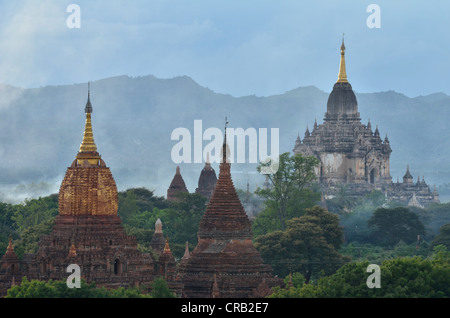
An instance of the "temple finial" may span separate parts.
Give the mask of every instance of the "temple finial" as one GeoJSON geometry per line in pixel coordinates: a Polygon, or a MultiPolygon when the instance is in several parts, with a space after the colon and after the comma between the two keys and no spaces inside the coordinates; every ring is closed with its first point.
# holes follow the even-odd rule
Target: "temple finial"
{"type": "Polygon", "coordinates": [[[10,234],[9,239],[8,245],[7,247],[7,251],[14,251],[12,243],[12,237],[10,234]]]}
{"type": "Polygon", "coordinates": [[[225,119],[225,128],[224,141],[222,151],[222,162],[224,163],[228,163],[228,154],[227,147],[228,149],[227,140],[227,126],[229,122],[228,121],[226,116],[225,119]]]}
{"type": "Polygon", "coordinates": [[[85,112],[88,113],[92,113],[93,110],[92,107],[90,100],[90,82],[88,82],[88,98],[86,103],[85,112]]]}
{"type": "Polygon", "coordinates": [[[88,97],[85,109],[86,117],[86,121],[84,134],[82,144],[81,144],[79,152],[93,152],[97,151],[97,149],[94,141],[92,127],[91,119],[92,107],[90,100],[90,84],[88,81],[88,97]]]}
{"type": "Polygon", "coordinates": [[[190,255],[188,245],[188,241],[186,241],[185,250],[185,252],[182,258],[183,261],[189,259],[190,257],[190,255]]]}
{"type": "Polygon", "coordinates": [[[88,160],[89,164],[97,164],[100,157],[98,154],[96,145],[94,141],[91,118],[92,106],[90,100],[90,83],[88,83],[88,98],[86,104],[85,110],[86,116],[85,128],[83,138],[77,157],[79,164],[83,164],[84,160],[88,160]]]}
{"type": "Polygon", "coordinates": [[[160,219],[159,217],[155,223],[155,232],[153,233],[162,233],[162,223],[160,219]]]}
{"type": "Polygon", "coordinates": [[[225,133],[224,144],[226,144],[226,138],[227,126],[229,122],[228,121],[226,116],[225,119],[225,127],[224,131],[225,133]]]}
{"type": "Polygon", "coordinates": [[[164,253],[169,253],[171,252],[169,244],[169,239],[167,235],[164,249],[164,253]]]}
{"type": "Polygon", "coordinates": [[[337,83],[348,83],[346,71],[345,58],[345,50],[344,37],[344,33],[343,35],[342,42],[340,50],[341,51],[340,66],[337,83]]]}

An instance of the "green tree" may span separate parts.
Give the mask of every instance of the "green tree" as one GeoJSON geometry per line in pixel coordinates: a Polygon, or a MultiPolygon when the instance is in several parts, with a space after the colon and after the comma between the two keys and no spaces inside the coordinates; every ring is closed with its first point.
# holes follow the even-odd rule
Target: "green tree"
{"type": "Polygon", "coordinates": [[[147,211],[151,211],[155,208],[162,209],[169,207],[169,202],[163,197],[155,196],[153,192],[145,188],[130,188],[125,191],[119,192],[118,197],[119,202],[118,213],[126,223],[137,227],[141,227],[147,225],[141,222],[145,220],[143,218],[139,218],[140,214],[144,213],[147,211]]]}
{"type": "Polygon", "coordinates": [[[284,276],[293,270],[292,264],[287,262],[287,258],[295,258],[294,252],[289,247],[289,243],[287,242],[285,232],[278,230],[269,233],[265,235],[261,235],[254,240],[255,247],[259,250],[264,261],[268,263],[272,266],[274,273],[280,276],[284,276]]]}
{"type": "Polygon", "coordinates": [[[81,288],[68,288],[66,281],[51,280],[47,281],[33,280],[29,280],[24,276],[20,284],[12,287],[8,290],[5,298],[145,298],[150,296],[144,293],[143,291],[136,287],[126,288],[121,287],[109,290],[103,287],[98,287],[93,283],[86,283],[84,279],[81,279],[81,288]]]}
{"type": "MultiPolygon", "coordinates": [[[[299,217],[299,211],[298,206],[302,198],[306,194],[310,194],[310,192],[305,190],[307,186],[311,185],[316,178],[314,171],[319,162],[317,158],[313,157],[305,157],[300,154],[289,156],[289,153],[284,153],[279,156],[278,165],[278,170],[270,174],[266,174],[269,180],[270,186],[268,189],[259,189],[255,192],[266,199],[270,209],[276,210],[282,231],[286,229],[286,220],[296,212],[299,217]]],[[[262,163],[256,168],[260,173],[263,169],[270,165],[270,163],[262,163]]],[[[320,198],[319,196],[315,202],[320,198]]]]}
{"type": "Polygon", "coordinates": [[[55,216],[58,214],[58,194],[53,194],[46,197],[41,197],[37,199],[26,199],[23,203],[12,205],[8,208],[8,213],[13,224],[10,225],[10,230],[14,239],[15,251],[20,258],[25,253],[31,253],[36,252],[40,236],[51,233],[55,216]]]}
{"type": "Polygon", "coordinates": [[[175,298],[176,296],[172,293],[168,287],[166,282],[162,277],[158,277],[153,281],[152,286],[151,297],[154,298],[175,298]]]}
{"type": "Polygon", "coordinates": [[[265,207],[256,217],[253,221],[252,226],[253,233],[255,238],[281,229],[276,205],[273,201],[269,201],[264,203],[265,207]]]}
{"type": "Polygon", "coordinates": [[[356,297],[413,298],[441,298],[450,296],[450,267],[448,261],[444,265],[432,260],[423,259],[419,257],[402,257],[384,261],[380,267],[381,288],[375,288],[371,289],[367,287],[366,282],[369,275],[366,271],[369,264],[368,262],[346,264],[333,275],[320,280],[316,288],[315,297],[356,297]]]}
{"type": "Polygon", "coordinates": [[[184,194],[180,194],[180,200],[171,203],[169,208],[159,210],[155,215],[162,220],[164,234],[169,237],[171,250],[174,255],[182,256],[185,250],[185,245],[187,241],[192,246],[197,245],[197,235],[199,223],[206,209],[206,198],[198,194],[182,193],[184,194]]]}
{"type": "Polygon", "coordinates": [[[5,229],[12,227],[14,223],[12,218],[13,214],[13,212],[12,205],[7,203],[0,202],[0,228],[7,228],[5,229]]]}
{"type": "Polygon", "coordinates": [[[346,185],[344,184],[339,184],[338,187],[335,197],[327,201],[327,206],[329,210],[335,213],[342,214],[346,214],[350,212],[352,208],[356,205],[357,201],[357,200],[351,197],[346,185]]]}
{"type": "Polygon", "coordinates": [[[285,276],[291,272],[300,272],[305,278],[307,284],[313,276],[318,276],[322,273],[329,274],[333,272],[343,264],[349,260],[337,252],[342,242],[343,232],[336,215],[327,211],[317,205],[311,209],[307,209],[304,215],[298,218],[293,218],[287,222],[287,229],[284,231],[276,231],[259,237],[255,239],[255,244],[265,261],[273,266],[274,272],[281,276],[285,276]]]}
{"type": "Polygon", "coordinates": [[[49,219],[43,222],[36,225],[31,226],[23,230],[20,234],[20,238],[16,241],[15,240],[14,248],[17,255],[20,259],[25,253],[36,253],[38,249],[38,245],[40,238],[44,235],[50,234],[53,228],[54,223],[54,219],[49,219]]]}
{"type": "Polygon", "coordinates": [[[372,217],[375,207],[368,205],[360,205],[355,207],[351,213],[345,214],[340,216],[340,221],[344,229],[345,233],[346,241],[350,242],[369,243],[370,241],[370,229],[368,225],[368,220],[372,217]]]}
{"type": "Polygon", "coordinates": [[[439,228],[440,232],[433,240],[431,244],[431,246],[443,245],[448,249],[450,249],[450,224],[446,224],[444,225],[439,228]]]}
{"type": "Polygon", "coordinates": [[[121,195],[119,200],[118,203],[118,214],[121,218],[123,222],[130,223],[130,218],[131,218],[139,213],[139,208],[137,204],[137,200],[136,195],[133,191],[126,191],[125,193],[121,195]]]}
{"type": "Polygon", "coordinates": [[[305,283],[305,279],[303,275],[299,273],[294,273],[285,277],[284,282],[286,287],[284,288],[279,286],[275,286],[272,290],[272,294],[267,297],[272,298],[299,298],[299,291],[305,283]]]}
{"type": "MultiPolygon", "coordinates": [[[[370,243],[370,230],[368,226],[368,221],[372,216],[375,210],[385,204],[386,200],[384,194],[381,192],[375,190],[355,202],[350,213],[339,214],[341,223],[344,227],[345,235],[348,242],[370,243]]],[[[339,210],[334,212],[339,213],[339,210]]]]}
{"type": "Polygon", "coordinates": [[[446,251],[444,246],[440,245],[435,250],[431,258],[411,257],[401,257],[383,261],[380,266],[380,288],[371,288],[367,287],[367,281],[372,272],[367,272],[368,265],[372,263],[366,261],[349,263],[344,265],[333,274],[329,276],[320,278],[316,284],[306,284],[275,289],[271,297],[328,298],[448,298],[450,294],[450,253],[446,251]]]}
{"type": "Polygon", "coordinates": [[[170,246],[173,254],[181,257],[185,250],[185,245],[187,241],[191,246],[195,246],[197,242],[197,237],[198,225],[203,215],[206,208],[206,199],[199,194],[181,193],[178,201],[164,203],[155,205],[151,210],[140,211],[137,194],[133,193],[125,198],[128,202],[129,206],[137,208],[133,214],[124,219],[123,224],[127,234],[136,236],[139,243],[142,248],[149,245],[153,236],[155,223],[158,218],[162,221],[164,236],[169,237],[170,241],[170,246]]]}
{"type": "Polygon", "coordinates": [[[398,207],[396,208],[378,208],[368,222],[368,225],[371,229],[371,236],[374,242],[387,246],[393,246],[399,242],[402,241],[406,243],[411,243],[417,240],[417,235],[425,235],[425,229],[423,223],[419,220],[418,215],[404,207],[398,207]]]}
{"type": "Polygon", "coordinates": [[[422,214],[427,214],[427,219],[422,221],[426,227],[427,235],[429,235],[431,240],[433,236],[438,235],[441,227],[446,224],[450,224],[450,203],[443,203],[439,204],[434,204],[426,209],[422,214]]]}
{"type": "Polygon", "coordinates": [[[12,219],[15,223],[15,227],[21,232],[29,227],[34,226],[47,221],[54,218],[58,213],[58,195],[54,194],[46,197],[42,197],[38,199],[26,199],[23,204],[19,204],[14,207],[14,213],[12,219]]]}

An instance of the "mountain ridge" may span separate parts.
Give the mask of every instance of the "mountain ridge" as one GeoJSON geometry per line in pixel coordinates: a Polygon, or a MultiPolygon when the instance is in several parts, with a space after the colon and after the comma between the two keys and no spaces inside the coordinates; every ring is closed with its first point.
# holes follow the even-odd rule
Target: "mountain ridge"
{"type": "MultiPolygon", "coordinates": [[[[314,86],[299,87],[278,95],[264,96],[249,95],[237,97],[227,94],[219,93],[200,85],[188,76],[178,76],[168,79],[160,79],[152,75],[134,77],[120,75],[91,81],[91,100],[93,107],[93,127],[96,144],[106,163],[111,169],[119,189],[143,186],[155,191],[156,195],[164,195],[175,172],[176,164],[170,159],[171,148],[178,142],[171,140],[171,132],[178,127],[188,128],[192,135],[194,120],[202,120],[203,131],[211,126],[223,130],[225,116],[230,121],[229,128],[280,128],[280,152],[291,152],[298,134],[302,139],[306,128],[312,129],[315,119],[320,124],[323,120],[329,93],[314,86]]],[[[0,183],[4,185],[0,190],[5,196],[15,185],[44,182],[54,184],[53,191],[57,190],[67,168],[74,159],[81,141],[84,127],[84,108],[87,97],[87,82],[68,85],[58,85],[35,88],[20,88],[0,84],[0,183]]],[[[446,118],[450,118],[450,97],[440,92],[412,98],[394,91],[370,93],[356,93],[362,122],[366,125],[369,119],[374,130],[377,124],[383,138],[387,134],[393,150],[391,157],[391,174],[394,180],[402,178],[408,163],[414,177],[423,176],[429,185],[448,183],[450,179],[450,166],[446,163],[450,150],[450,139],[446,127],[446,118]]],[[[256,164],[234,165],[232,169],[237,186],[244,188],[248,179],[252,189],[263,183],[263,177],[256,174],[256,164]]],[[[182,164],[181,172],[190,192],[194,192],[203,164],[182,164]]],[[[213,165],[217,173],[219,165],[213,165]]],[[[209,142],[203,140],[203,147],[209,142]]]]}

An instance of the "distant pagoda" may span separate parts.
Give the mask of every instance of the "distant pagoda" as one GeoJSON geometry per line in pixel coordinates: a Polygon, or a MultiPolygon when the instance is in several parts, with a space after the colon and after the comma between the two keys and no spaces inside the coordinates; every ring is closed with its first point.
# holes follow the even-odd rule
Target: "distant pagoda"
{"type": "Polygon", "coordinates": [[[324,123],[319,125],[315,122],[311,133],[307,127],[303,140],[298,135],[293,152],[305,155],[318,157],[320,163],[315,172],[321,184],[332,186],[342,183],[375,184],[379,185],[391,183],[389,159],[392,151],[387,136],[384,141],[380,137],[378,126],[373,133],[370,122],[366,125],[361,123],[357,100],[350,83],[348,83],[345,62],[345,46],[342,40],[340,65],[338,79],[334,85],[327,102],[327,110],[324,117],[324,123]]]}
{"type": "Polygon", "coordinates": [[[9,241],[6,252],[0,260],[0,297],[6,295],[6,290],[15,285],[17,281],[19,283],[21,282],[16,280],[19,280],[22,276],[22,272],[20,266],[20,260],[15,253],[14,248],[12,242],[12,238],[10,235],[9,241]]]}
{"type": "Polygon", "coordinates": [[[182,176],[180,171],[180,167],[178,166],[177,166],[175,174],[167,191],[167,200],[171,201],[175,201],[179,200],[178,194],[181,193],[189,193],[182,176]]]}
{"type": "Polygon", "coordinates": [[[260,254],[252,243],[253,235],[250,222],[239,199],[232,181],[228,156],[225,132],[219,176],[216,186],[203,217],[199,224],[198,237],[198,244],[190,254],[185,256],[179,267],[179,273],[184,286],[184,296],[190,298],[205,298],[216,297],[227,298],[232,297],[237,298],[262,297],[270,293],[270,287],[281,284],[279,280],[273,276],[271,266],[264,264],[260,254]]]}
{"type": "Polygon", "coordinates": [[[439,201],[437,191],[432,192],[424,182],[419,184],[415,187],[411,187],[412,182],[393,183],[390,173],[390,157],[392,150],[387,135],[382,140],[378,127],[373,131],[370,121],[366,125],[361,122],[357,99],[347,78],[345,58],[345,52],[346,48],[343,39],[340,50],[340,63],[338,77],[329,96],[323,124],[315,122],[311,131],[307,126],[303,139],[298,135],[293,150],[294,154],[301,154],[305,156],[314,156],[319,160],[319,164],[315,169],[315,173],[324,193],[326,198],[331,198],[336,195],[341,185],[345,185],[350,196],[361,197],[376,189],[383,192],[389,200],[396,200],[406,203],[410,202],[413,196],[417,196],[415,200],[425,206],[439,201]]]}
{"type": "Polygon", "coordinates": [[[199,194],[207,198],[207,203],[210,199],[215,188],[217,182],[217,178],[215,170],[212,167],[209,160],[209,154],[208,152],[206,161],[204,166],[199,177],[198,183],[198,187],[195,191],[195,193],[199,194]]]}

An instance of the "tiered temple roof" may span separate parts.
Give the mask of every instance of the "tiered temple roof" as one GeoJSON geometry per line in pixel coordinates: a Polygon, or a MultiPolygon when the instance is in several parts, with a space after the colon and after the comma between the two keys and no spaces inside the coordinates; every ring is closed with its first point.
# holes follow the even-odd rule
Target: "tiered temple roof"
{"type": "Polygon", "coordinates": [[[232,181],[227,154],[226,136],[225,134],[219,177],[213,194],[202,219],[199,225],[198,236],[198,244],[188,258],[184,260],[179,269],[180,275],[184,285],[184,293],[186,297],[206,298],[219,296],[223,298],[232,297],[236,298],[262,296],[257,294],[258,287],[267,284],[271,287],[281,283],[272,274],[272,269],[269,265],[265,265],[259,253],[251,242],[253,237],[250,222],[238,197],[232,181]]]}

